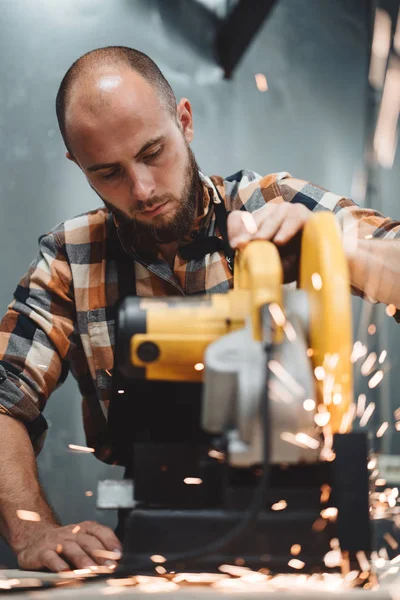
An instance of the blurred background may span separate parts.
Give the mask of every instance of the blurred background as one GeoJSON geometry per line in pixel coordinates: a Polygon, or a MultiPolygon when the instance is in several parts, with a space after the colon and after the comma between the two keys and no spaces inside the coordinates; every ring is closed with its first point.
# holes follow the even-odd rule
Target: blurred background
{"type": "MultiPolygon", "coordinates": [[[[149,54],[159,66],[179,97],[188,97],[193,105],[195,130],[194,151],[203,173],[227,176],[245,167],[261,174],[284,171],[316,183],[337,194],[349,196],[362,205],[376,208],[394,219],[400,219],[400,157],[396,150],[400,95],[400,25],[398,0],[205,0],[12,0],[0,0],[0,311],[4,313],[16,285],[36,253],[38,237],[63,220],[98,206],[98,199],[76,167],[65,159],[65,150],[57,126],[54,103],[60,81],[72,62],[88,50],[107,45],[127,45],[149,54]]],[[[85,444],[81,416],[81,399],[72,377],[50,399],[45,413],[50,427],[45,447],[39,458],[40,478],[56,511],[65,524],[92,518],[113,527],[117,521],[115,512],[95,511],[97,479],[122,477],[122,468],[105,466],[92,456],[68,452],[68,443],[85,444]]],[[[400,448],[394,412],[398,408],[400,327],[387,313],[385,307],[354,300],[355,375],[359,413],[372,401],[377,406],[368,423],[372,446],[400,456],[400,448]],[[367,385],[376,371],[382,371],[383,379],[374,387],[367,385]],[[376,438],[376,431],[387,421],[386,435],[376,438]],[[373,352],[369,368],[361,366],[373,352]]],[[[0,564],[14,566],[16,561],[5,545],[0,545],[0,564]]]]}

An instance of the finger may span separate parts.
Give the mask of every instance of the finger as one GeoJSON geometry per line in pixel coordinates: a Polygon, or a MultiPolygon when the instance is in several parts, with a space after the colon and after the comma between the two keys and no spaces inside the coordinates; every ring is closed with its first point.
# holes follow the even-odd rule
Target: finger
{"type": "Polygon", "coordinates": [[[246,243],[257,230],[257,226],[251,213],[243,211],[234,211],[229,215],[227,224],[228,238],[232,248],[236,248],[240,244],[246,243]]]}
{"type": "Polygon", "coordinates": [[[45,567],[54,572],[69,571],[70,567],[65,561],[60,558],[56,551],[48,549],[42,553],[42,566],[37,568],[45,567]]]}
{"type": "Polygon", "coordinates": [[[282,223],[281,226],[276,234],[273,238],[274,243],[281,245],[285,244],[295,236],[298,232],[302,230],[308,217],[308,214],[296,209],[289,213],[282,223]]]}
{"type": "Polygon", "coordinates": [[[81,548],[77,542],[72,542],[68,541],[63,543],[63,547],[62,554],[65,559],[74,567],[79,569],[84,568],[88,568],[96,565],[96,561],[95,561],[81,548]]]}
{"type": "Polygon", "coordinates": [[[120,541],[115,534],[113,530],[108,527],[101,525],[96,522],[88,521],[81,524],[83,532],[89,533],[91,535],[97,538],[103,544],[104,548],[110,551],[118,553],[122,551],[122,546],[120,541]]]}
{"type": "Polygon", "coordinates": [[[255,239],[272,240],[279,230],[282,224],[287,217],[288,208],[288,204],[281,204],[275,206],[275,210],[272,212],[269,211],[269,214],[265,213],[262,220],[259,225],[257,232],[253,237],[255,239]]]}
{"type": "Polygon", "coordinates": [[[114,552],[106,549],[100,540],[92,535],[85,533],[81,533],[77,535],[77,542],[84,551],[100,565],[106,565],[110,566],[111,564],[116,565],[116,561],[121,557],[120,551],[114,552]]]}

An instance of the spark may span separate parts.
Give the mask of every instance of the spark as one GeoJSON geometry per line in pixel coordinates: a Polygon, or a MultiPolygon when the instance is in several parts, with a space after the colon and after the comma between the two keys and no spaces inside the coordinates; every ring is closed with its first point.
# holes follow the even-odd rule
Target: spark
{"type": "Polygon", "coordinates": [[[320,502],[323,503],[325,503],[329,501],[330,496],[332,489],[330,485],[326,484],[322,484],[320,488],[321,492],[320,502]]]}
{"type": "Polygon", "coordinates": [[[361,417],[363,414],[365,410],[366,402],[366,396],[365,394],[361,394],[358,396],[357,407],[357,413],[356,411],[357,417],[361,417]]]}
{"type": "Polygon", "coordinates": [[[365,361],[362,365],[361,368],[361,373],[365,376],[369,374],[377,359],[377,355],[375,352],[371,352],[368,356],[365,361]]]}
{"type": "Polygon", "coordinates": [[[324,530],[326,528],[327,524],[327,520],[323,518],[318,518],[313,524],[312,526],[312,530],[316,532],[320,532],[324,530]]]}
{"type": "Polygon", "coordinates": [[[306,353],[309,358],[313,356],[314,352],[315,351],[311,348],[308,348],[306,353]]]}
{"type": "Polygon", "coordinates": [[[281,500],[278,502],[273,504],[271,507],[272,510],[277,511],[283,510],[287,507],[287,503],[285,500],[281,500]]]}
{"type": "Polygon", "coordinates": [[[275,376],[287,386],[296,396],[301,395],[305,396],[305,391],[302,386],[298,384],[291,374],[276,360],[270,360],[268,364],[269,369],[273,372],[275,376]]]}
{"type": "Polygon", "coordinates": [[[287,337],[287,338],[290,342],[294,342],[297,338],[297,335],[295,330],[293,326],[290,321],[287,320],[285,324],[283,325],[283,329],[287,337]]]}
{"type": "Polygon", "coordinates": [[[98,550],[93,550],[91,553],[96,557],[113,560],[119,560],[121,557],[121,552],[119,551],[109,551],[101,549],[96,549],[98,550]]]}
{"type": "Polygon", "coordinates": [[[204,370],[204,364],[200,362],[201,363],[197,363],[194,365],[194,369],[197,371],[201,371],[204,370]]]}
{"type": "Polygon", "coordinates": [[[213,449],[212,449],[208,452],[208,456],[212,458],[214,458],[221,461],[224,461],[226,458],[225,454],[223,452],[213,449]]]}
{"type": "Polygon", "coordinates": [[[291,546],[290,553],[294,556],[296,556],[300,554],[301,550],[301,545],[299,544],[294,544],[291,546]]]}
{"type": "Polygon", "coordinates": [[[59,543],[60,544],[57,544],[56,548],[56,552],[59,554],[61,554],[63,550],[63,545],[59,543]]]}
{"type": "Polygon", "coordinates": [[[94,453],[96,449],[92,448],[78,445],[70,444],[68,446],[69,449],[77,452],[88,453],[94,453]]]}
{"type": "Polygon", "coordinates": [[[320,442],[317,440],[313,438],[302,432],[296,434],[296,437],[295,435],[297,441],[311,449],[318,449],[320,446],[320,442]]]}
{"type": "Polygon", "coordinates": [[[333,396],[333,404],[338,405],[342,402],[342,394],[340,393],[335,393],[333,396]]]}
{"type": "Polygon", "coordinates": [[[356,552],[356,557],[360,566],[361,571],[368,571],[368,573],[371,569],[371,566],[368,560],[364,551],[360,550],[361,551],[356,552]]]}
{"type": "Polygon", "coordinates": [[[349,408],[347,412],[345,412],[342,418],[339,428],[339,433],[345,433],[349,430],[350,426],[353,421],[355,417],[356,410],[356,406],[355,403],[352,403],[349,408]]]}
{"type": "Polygon", "coordinates": [[[241,212],[240,216],[241,218],[242,223],[247,232],[251,235],[257,232],[258,228],[258,227],[253,216],[250,212],[241,212]]]}
{"type": "Polygon", "coordinates": [[[325,377],[325,370],[323,366],[317,366],[314,370],[315,378],[316,376],[317,380],[322,381],[325,377]]]}
{"type": "Polygon", "coordinates": [[[17,509],[16,512],[18,518],[22,520],[36,522],[42,521],[39,513],[33,511],[23,510],[17,509]]]}
{"type": "Polygon", "coordinates": [[[338,509],[335,507],[329,507],[325,509],[323,509],[320,513],[320,514],[323,519],[334,520],[337,518],[338,513],[338,509]]]}
{"type": "Polygon", "coordinates": [[[373,413],[375,409],[375,403],[371,402],[366,408],[361,418],[359,423],[360,427],[364,427],[367,423],[373,413]]]}
{"type": "Polygon", "coordinates": [[[385,350],[383,350],[380,355],[378,361],[381,365],[383,363],[386,358],[387,354],[387,351],[385,350]]]}
{"type": "Polygon", "coordinates": [[[375,13],[375,17],[371,55],[369,75],[369,83],[376,89],[382,89],[384,81],[386,66],[390,48],[391,38],[391,19],[389,15],[385,10],[378,8],[375,13]]]}
{"type": "Polygon", "coordinates": [[[324,559],[323,559],[326,567],[331,568],[337,567],[341,565],[342,559],[342,554],[340,550],[336,549],[329,551],[325,554],[324,559]]]}
{"type": "Polygon", "coordinates": [[[288,566],[298,570],[304,568],[305,564],[304,562],[298,559],[292,559],[288,561],[288,566]]]}
{"type": "Polygon", "coordinates": [[[361,341],[356,341],[353,346],[353,349],[350,358],[351,362],[354,363],[367,354],[367,347],[360,342],[361,341]]]}
{"type": "Polygon", "coordinates": [[[309,412],[314,410],[316,406],[316,404],[314,400],[312,399],[306,399],[303,403],[303,409],[309,412]]]}
{"type": "Polygon", "coordinates": [[[151,555],[150,558],[151,561],[157,563],[162,563],[166,562],[166,558],[162,555],[158,555],[154,554],[156,555],[151,555]]]}
{"type": "MultiPolygon", "coordinates": [[[[385,168],[391,168],[393,165],[397,144],[397,127],[400,109],[400,71],[399,64],[393,58],[386,73],[385,83],[373,142],[377,160],[380,165],[385,168]]],[[[393,307],[396,313],[396,307],[392,304],[387,307],[393,307]]],[[[386,309],[388,316],[393,316],[394,313],[390,315],[386,309]]]]}
{"type": "Polygon", "coordinates": [[[287,442],[304,449],[305,448],[304,444],[300,443],[296,438],[296,435],[290,432],[283,432],[279,435],[282,440],[287,442]]]}
{"type": "Polygon", "coordinates": [[[325,412],[318,412],[318,413],[314,415],[314,420],[316,424],[320,427],[325,427],[329,422],[331,417],[330,413],[326,410],[325,412]]]}
{"type": "Polygon", "coordinates": [[[370,335],[374,335],[376,332],[376,325],[374,324],[370,324],[368,328],[368,332],[370,335]]]}
{"type": "Polygon", "coordinates": [[[162,575],[166,573],[167,572],[165,568],[159,565],[160,566],[155,567],[155,571],[159,574],[162,575]]]}
{"type": "Polygon", "coordinates": [[[193,477],[187,477],[184,479],[184,483],[190,485],[199,485],[203,483],[203,481],[201,478],[193,477]]]}
{"type": "Polygon", "coordinates": [[[385,312],[389,317],[393,317],[395,314],[397,309],[396,309],[395,305],[391,304],[389,304],[386,308],[385,312]]]}
{"type": "Polygon", "coordinates": [[[77,534],[81,529],[82,528],[78,525],[76,525],[72,530],[72,534],[77,534]]]}
{"type": "Polygon", "coordinates": [[[85,496],[89,497],[93,496],[93,492],[89,490],[88,489],[85,493],[85,496]]]}
{"type": "Polygon", "coordinates": [[[370,470],[372,470],[376,467],[377,461],[375,457],[368,462],[367,468],[370,470]]]}
{"type": "Polygon", "coordinates": [[[322,279],[320,274],[315,272],[316,273],[313,273],[311,278],[314,289],[318,291],[322,289],[322,279]]]}
{"type": "Polygon", "coordinates": [[[257,73],[256,75],[255,73],[255,79],[257,88],[260,92],[264,92],[268,91],[268,83],[265,75],[261,73],[257,73]]]}
{"type": "Polygon", "coordinates": [[[372,234],[368,234],[367,236],[366,234],[364,239],[373,239],[373,235],[372,234]]]}
{"type": "Polygon", "coordinates": [[[388,428],[388,422],[383,422],[382,424],[377,431],[376,436],[377,437],[382,437],[388,428]]]}
{"type": "Polygon", "coordinates": [[[270,313],[274,321],[279,327],[283,327],[283,326],[286,322],[286,318],[280,305],[274,302],[273,302],[271,303],[270,303],[268,308],[269,308],[270,313]]]}
{"type": "Polygon", "coordinates": [[[118,389],[118,394],[124,394],[125,392],[125,390],[120,389],[119,391],[118,389]]]}
{"type": "Polygon", "coordinates": [[[380,478],[378,479],[376,479],[375,484],[377,486],[382,487],[380,486],[385,486],[386,484],[386,479],[380,478]]]}

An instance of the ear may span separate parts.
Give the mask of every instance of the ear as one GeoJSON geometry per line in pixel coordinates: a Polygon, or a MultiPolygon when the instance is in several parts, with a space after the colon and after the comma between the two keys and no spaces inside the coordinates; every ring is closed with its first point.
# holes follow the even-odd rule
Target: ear
{"type": "Polygon", "coordinates": [[[177,105],[177,120],[180,127],[186,139],[189,143],[193,140],[194,134],[193,126],[192,109],[190,102],[187,98],[182,98],[177,105]]]}
{"type": "Polygon", "coordinates": [[[66,153],[66,158],[71,161],[74,162],[80,169],[80,166],[74,156],[68,151],[66,153]]]}

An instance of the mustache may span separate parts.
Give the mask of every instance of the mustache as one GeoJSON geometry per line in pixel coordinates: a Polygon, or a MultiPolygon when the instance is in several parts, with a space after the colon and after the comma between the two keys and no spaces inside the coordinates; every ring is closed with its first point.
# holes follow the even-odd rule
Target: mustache
{"type": "Polygon", "coordinates": [[[138,201],[136,207],[132,212],[132,216],[138,213],[140,213],[146,210],[151,210],[155,207],[165,203],[174,199],[173,194],[166,194],[162,196],[155,196],[149,200],[143,201],[138,201]]]}

